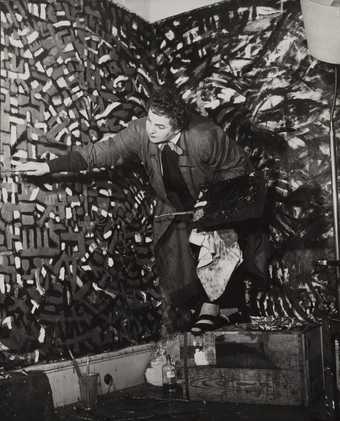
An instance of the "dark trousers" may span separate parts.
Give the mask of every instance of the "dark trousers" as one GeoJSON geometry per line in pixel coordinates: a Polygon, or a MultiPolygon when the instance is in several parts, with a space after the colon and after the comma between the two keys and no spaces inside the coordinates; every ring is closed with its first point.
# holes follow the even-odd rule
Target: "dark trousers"
{"type": "Polygon", "coordinates": [[[175,220],[169,227],[155,248],[155,254],[161,290],[165,297],[171,305],[182,308],[195,308],[203,301],[207,299],[201,283],[196,274],[197,256],[197,250],[194,249],[189,242],[189,238],[191,230],[191,224],[185,221],[175,220]]]}
{"type": "MultiPolygon", "coordinates": [[[[155,253],[160,284],[163,297],[165,319],[175,327],[181,317],[189,317],[187,313],[191,308],[199,311],[202,303],[209,300],[196,273],[196,269],[199,247],[189,244],[189,237],[192,228],[190,222],[178,221],[174,221],[169,227],[155,249],[155,253]]],[[[265,289],[265,279],[254,271],[249,270],[248,265],[242,264],[232,275],[229,283],[222,296],[215,302],[222,307],[235,307],[245,314],[257,314],[256,303],[256,291],[265,289]],[[249,304],[245,300],[245,285],[244,280],[252,280],[251,296],[249,304]]]]}

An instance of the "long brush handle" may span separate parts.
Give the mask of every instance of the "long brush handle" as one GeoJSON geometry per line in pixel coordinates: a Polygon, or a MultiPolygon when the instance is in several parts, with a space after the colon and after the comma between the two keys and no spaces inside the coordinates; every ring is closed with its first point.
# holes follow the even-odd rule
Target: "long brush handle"
{"type": "Polygon", "coordinates": [[[71,359],[74,367],[76,371],[77,375],[79,378],[80,379],[82,378],[82,374],[77,361],[74,357],[70,349],[69,348],[67,349],[71,359]]]}

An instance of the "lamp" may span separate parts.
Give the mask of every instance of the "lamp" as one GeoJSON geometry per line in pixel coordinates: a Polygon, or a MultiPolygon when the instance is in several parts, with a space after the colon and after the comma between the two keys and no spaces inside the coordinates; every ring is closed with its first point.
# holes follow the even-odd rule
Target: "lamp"
{"type": "MultiPolygon", "coordinates": [[[[334,116],[336,103],[338,84],[338,66],[340,63],[340,0],[301,0],[301,5],[308,48],[311,55],[317,59],[334,65],[334,92],[330,110],[329,139],[331,166],[331,177],[332,193],[335,260],[330,261],[326,261],[326,265],[335,265],[336,297],[336,301],[339,318],[340,312],[340,260],[338,200],[337,157],[336,137],[334,125],[334,116]]],[[[332,338],[332,354],[334,402],[335,414],[336,419],[339,419],[340,411],[339,393],[340,389],[339,364],[340,336],[340,319],[330,321],[330,327],[332,338]]]]}
{"type": "Polygon", "coordinates": [[[301,4],[307,41],[309,50],[312,56],[319,60],[329,63],[336,64],[340,64],[340,0],[301,0],[301,4]]]}

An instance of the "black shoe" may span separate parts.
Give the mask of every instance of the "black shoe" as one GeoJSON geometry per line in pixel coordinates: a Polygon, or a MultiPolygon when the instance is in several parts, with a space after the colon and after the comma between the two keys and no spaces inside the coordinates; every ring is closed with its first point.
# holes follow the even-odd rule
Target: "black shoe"
{"type": "Polygon", "coordinates": [[[190,331],[192,335],[197,336],[209,331],[213,331],[219,328],[228,324],[230,324],[229,318],[225,316],[221,315],[214,316],[210,315],[206,315],[202,314],[204,315],[200,315],[198,319],[193,326],[192,326],[190,331]]]}

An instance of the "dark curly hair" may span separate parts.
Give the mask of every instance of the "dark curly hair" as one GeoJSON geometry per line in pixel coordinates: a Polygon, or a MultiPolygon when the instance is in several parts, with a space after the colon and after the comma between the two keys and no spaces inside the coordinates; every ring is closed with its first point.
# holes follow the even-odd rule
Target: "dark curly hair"
{"type": "Polygon", "coordinates": [[[186,105],[176,88],[172,85],[165,85],[154,90],[150,98],[148,108],[152,110],[155,114],[167,116],[170,119],[171,123],[175,129],[184,129],[187,124],[187,110],[186,105]]]}

